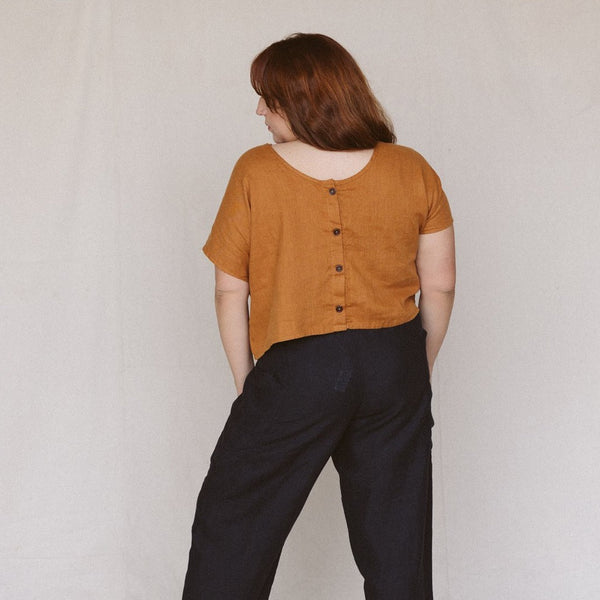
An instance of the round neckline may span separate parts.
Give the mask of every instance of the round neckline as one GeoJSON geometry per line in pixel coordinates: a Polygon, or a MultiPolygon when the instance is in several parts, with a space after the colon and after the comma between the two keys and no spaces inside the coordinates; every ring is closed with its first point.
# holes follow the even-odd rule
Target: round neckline
{"type": "Polygon", "coordinates": [[[274,149],[274,145],[269,143],[265,144],[277,158],[287,169],[308,180],[321,185],[330,186],[333,182],[337,185],[342,185],[355,179],[363,175],[370,167],[374,161],[376,155],[382,143],[378,141],[367,163],[359,170],[351,176],[341,179],[327,178],[329,179],[319,179],[311,176],[295,167],[286,160],[274,149]]]}

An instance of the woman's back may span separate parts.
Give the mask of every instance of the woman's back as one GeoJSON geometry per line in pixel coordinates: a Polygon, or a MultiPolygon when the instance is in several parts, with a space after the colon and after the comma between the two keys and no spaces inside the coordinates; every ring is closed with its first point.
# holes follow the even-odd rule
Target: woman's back
{"type": "Polygon", "coordinates": [[[363,169],[369,162],[373,154],[374,149],[368,149],[344,151],[329,151],[320,149],[297,140],[279,144],[273,144],[273,149],[292,167],[310,177],[321,180],[340,180],[349,178],[363,169]]]}
{"type": "Polygon", "coordinates": [[[418,311],[414,299],[420,284],[415,262],[421,234],[439,231],[451,225],[452,217],[438,177],[422,156],[410,148],[381,142],[374,149],[334,155],[327,166],[325,159],[330,152],[296,146],[297,151],[289,154],[289,162],[276,150],[294,147],[295,141],[281,144],[258,146],[244,153],[236,164],[208,240],[203,249],[219,270],[247,283],[252,300],[250,327],[250,343],[255,357],[259,358],[272,344],[291,339],[353,328],[376,328],[393,326],[411,320],[418,311]],[[333,177],[332,171],[347,175],[333,177]]]}

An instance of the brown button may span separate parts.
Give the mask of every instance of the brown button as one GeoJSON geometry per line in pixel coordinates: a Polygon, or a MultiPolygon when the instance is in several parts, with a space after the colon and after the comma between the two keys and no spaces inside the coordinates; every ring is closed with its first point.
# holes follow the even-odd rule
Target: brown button
{"type": "Polygon", "coordinates": [[[339,228],[337,228],[333,230],[333,234],[337,236],[338,235],[342,232],[341,231],[339,228]]]}
{"type": "Polygon", "coordinates": [[[335,195],[336,193],[336,189],[333,187],[329,189],[329,193],[332,195],[335,195]]]}
{"type": "Polygon", "coordinates": [[[339,305],[337,307],[336,305],[336,310],[338,313],[343,311],[343,306],[339,305]]]}
{"type": "Polygon", "coordinates": [[[335,268],[337,272],[341,272],[343,270],[343,266],[338,264],[335,268]]]}

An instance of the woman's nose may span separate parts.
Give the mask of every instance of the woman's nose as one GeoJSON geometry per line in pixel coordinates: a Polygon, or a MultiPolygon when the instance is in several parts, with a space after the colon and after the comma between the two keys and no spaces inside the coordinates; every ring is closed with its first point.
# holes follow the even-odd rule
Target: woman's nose
{"type": "Polygon", "coordinates": [[[259,116],[264,115],[266,105],[264,99],[260,96],[257,106],[256,110],[256,114],[259,116]]]}

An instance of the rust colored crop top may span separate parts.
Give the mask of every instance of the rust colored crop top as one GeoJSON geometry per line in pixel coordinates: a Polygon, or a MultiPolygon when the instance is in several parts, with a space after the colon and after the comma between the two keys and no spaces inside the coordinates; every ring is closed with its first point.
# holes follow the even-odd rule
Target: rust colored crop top
{"type": "Polygon", "coordinates": [[[250,342],[253,355],[258,359],[273,344],[285,340],[343,330],[390,327],[409,321],[419,312],[414,299],[420,285],[415,263],[420,234],[433,233],[449,227],[453,222],[448,202],[437,175],[420,154],[407,147],[379,142],[366,166],[353,176],[342,180],[318,180],[298,171],[288,163],[268,144],[251,149],[242,155],[236,163],[209,237],[202,250],[219,269],[249,283],[251,303],[250,314],[250,342]]]}

